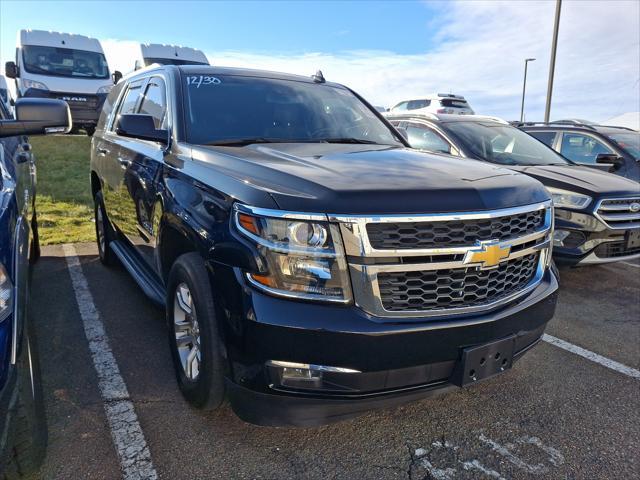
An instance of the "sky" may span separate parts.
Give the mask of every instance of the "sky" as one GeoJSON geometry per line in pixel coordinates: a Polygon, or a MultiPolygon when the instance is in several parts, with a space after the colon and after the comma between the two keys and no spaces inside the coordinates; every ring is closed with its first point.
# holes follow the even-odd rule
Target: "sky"
{"type": "MultiPolygon", "coordinates": [[[[511,120],[519,118],[525,58],[537,58],[529,65],[525,111],[527,120],[540,121],[544,115],[555,1],[385,1],[262,2],[154,1],[24,1],[0,0],[0,61],[13,60],[17,32],[24,28],[51,30],[94,36],[101,41],[111,70],[131,71],[136,58],[136,46],[141,42],[176,44],[202,49],[214,65],[250,67],[310,75],[320,68],[328,80],[348,85],[376,105],[390,107],[400,101],[436,92],[449,92],[464,95],[477,113],[499,116],[511,120]]],[[[640,112],[640,0],[564,0],[561,14],[551,118],[581,118],[600,121],[628,112],[640,112]]]]}

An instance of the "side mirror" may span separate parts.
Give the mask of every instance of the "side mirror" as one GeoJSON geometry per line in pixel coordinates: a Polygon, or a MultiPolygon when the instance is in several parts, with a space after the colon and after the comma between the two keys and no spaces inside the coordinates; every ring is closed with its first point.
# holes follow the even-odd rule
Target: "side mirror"
{"type": "Polygon", "coordinates": [[[115,70],[112,75],[113,84],[117,84],[122,78],[122,76],[123,76],[121,72],[117,70],[115,70]]]}
{"type": "Polygon", "coordinates": [[[139,114],[124,114],[119,116],[116,125],[116,133],[121,136],[153,141],[168,144],[169,130],[156,129],[153,117],[151,115],[139,114]]]}
{"type": "Polygon", "coordinates": [[[613,170],[618,169],[624,165],[624,159],[617,155],[612,153],[601,153],[596,156],[596,164],[608,164],[613,166],[613,170]]]}
{"type": "Polygon", "coordinates": [[[16,66],[15,62],[11,61],[5,63],[5,76],[8,78],[16,79],[15,78],[19,77],[18,67],[16,66]]]}
{"type": "Polygon", "coordinates": [[[15,101],[15,119],[5,120],[0,120],[0,138],[23,135],[37,135],[55,133],[68,133],[71,129],[72,125],[71,114],[68,105],[65,101],[54,99],[32,98],[21,98],[15,101]]]}

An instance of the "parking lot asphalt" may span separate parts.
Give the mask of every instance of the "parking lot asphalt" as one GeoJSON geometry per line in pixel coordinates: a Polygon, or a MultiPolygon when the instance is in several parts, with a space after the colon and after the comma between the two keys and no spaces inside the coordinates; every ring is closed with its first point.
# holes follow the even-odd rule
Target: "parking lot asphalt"
{"type": "MultiPolygon", "coordinates": [[[[355,419],[318,428],[271,428],[248,425],[235,417],[228,406],[213,414],[204,414],[189,407],[180,395],[174,379],[162,311],[152,305],[122,267],[106,268],[99,262],[94,244],[77,244],[75,248],[94,303],[135,410],[159,479],[438,479],[640,479],[640,380],[543,341],[506,373],[475,386],[392,409],[375,411],[355,419]]],[[[50,436],[48,454],[42,473],[44,479],[123,479],[75,293],[62,246],[43,247],[43,256],[34,267],[30,310],[35,326],[42,367],[50,436]]],[[[640,368],[640,262],[561,270],[561,294],[557,312],[546,333],[632,368],[640,368]]]]}

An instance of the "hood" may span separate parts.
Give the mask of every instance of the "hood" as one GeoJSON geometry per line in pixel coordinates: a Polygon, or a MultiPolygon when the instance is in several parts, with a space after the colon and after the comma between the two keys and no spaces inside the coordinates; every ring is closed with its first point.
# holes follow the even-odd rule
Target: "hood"
{"type": "Polygon", "coordinates": [[[640,184],[623,177],[588,167],[573,165],[551,165],[547,166],[509,166],[509,168],[528,175],[540,181],[546,186],[559,188],[589,195],[596,198],[601,197],[636,195],[640,193],[640,184]]]}
{"type": "Polygon", "coordinates": [[[443,155],[429,154],[409,149],[377,145],[312,144],[298,143],[294,144],[261,144],[242,147],[194,147],[192,153],[195,159],[211,165],[211,182],[201,179],[206,183],[217,184],[214,175],[222,173],[233,178],[244,186],[248,185],[268,192],[282,210],[342,214],[435,213],[486,210],[524,205],[546,200],[549,196],[538,182],[505,168],[480,162],[443,155]]]}

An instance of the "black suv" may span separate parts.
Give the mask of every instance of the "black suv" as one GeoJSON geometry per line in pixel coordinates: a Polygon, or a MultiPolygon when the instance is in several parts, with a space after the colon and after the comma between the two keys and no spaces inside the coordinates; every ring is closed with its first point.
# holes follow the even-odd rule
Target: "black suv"
{"type": "Polygon", "coordinates": [[[516,124],[520,128],[552,148],[568,159],[578,164],[601,169],[636,181],[640,181],[640,132],[628,128],[581,123],[577,121],[568,121],[564,123],[552,122],[547,124],[533,123],[516,124]]]}
{"type": "Polygon", "coordinates": [[[275,425],[311,425],[338,420],[372,408],[416,399],[446,387],[467,385],[506,370],[540,338],[555,309],[557,281],[549,266],[553,216],[550,196],[539,182],[507,169],[461,160],[450,160],[409,149],[404,139],[375,109],[347,87],[325,81],[320,72],[310,78],[270,72],[202,66],[162,66],[139,70],[119,83],[109,95],[92,141],[91,176],[100,259],[109,266],[117,257],[149,296],[165,307],[170,346],[179,385],[185,397],[198,408],[217,408],[227,394],[237,415],[250,422],[275,425]]]}
{"type": "Polygon", "coordinates": [[[430,115],[387,115],[391,123],[406,132],[410,144],[418,149],[484,161],[503,166],[528,175],[542,182],[552,195],[555,207],[554,257],[559,264],[572,265],[583,265],[612,262],[640,257],[640,184],[608,173],[581,166],[565,159],[539,141],[498,118],[473,115],[430,115]]]}

